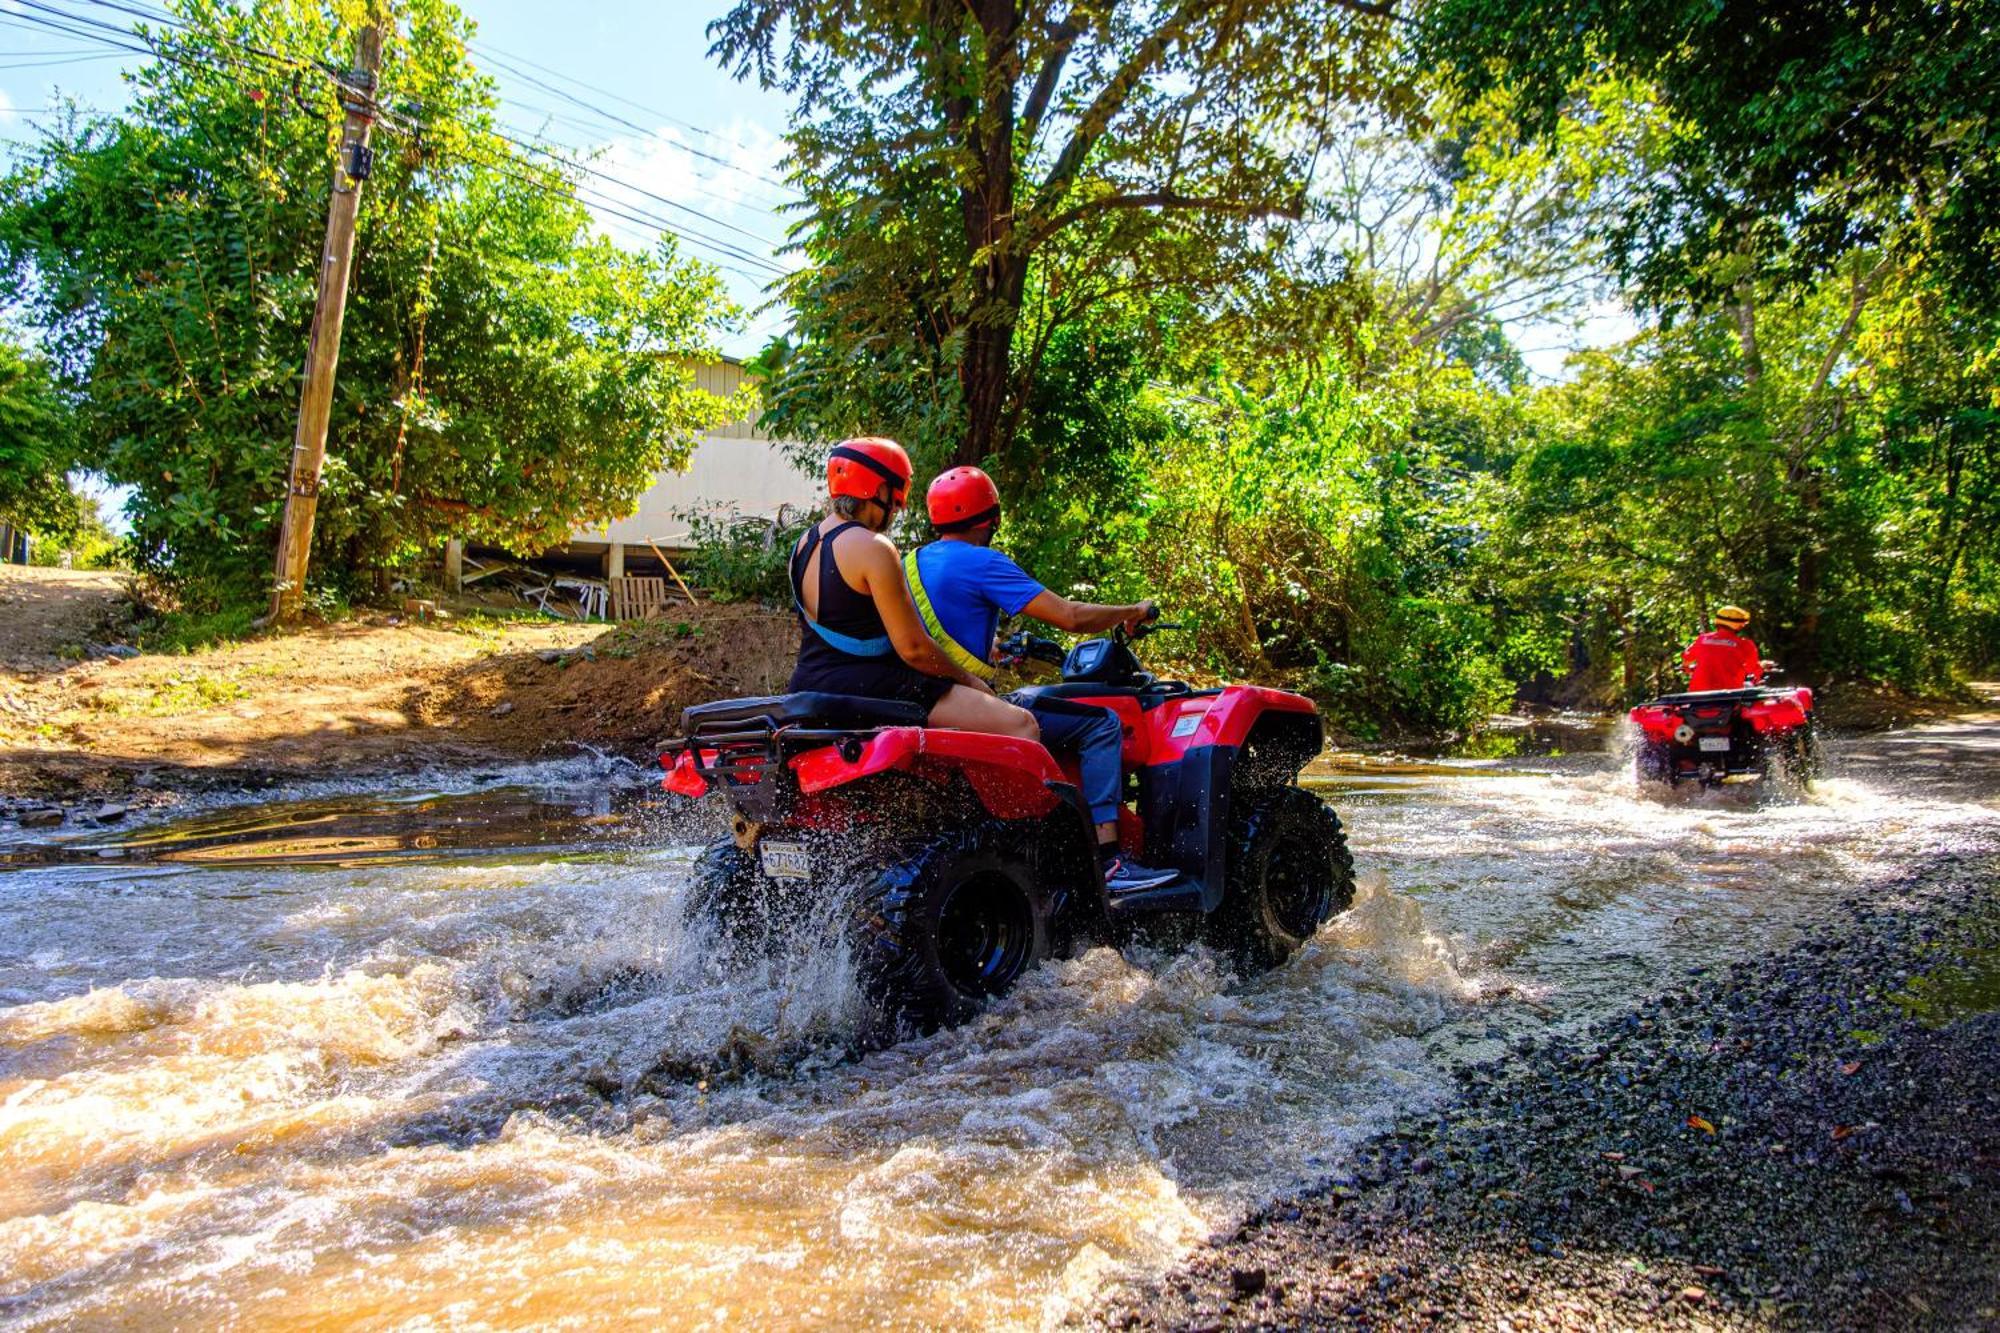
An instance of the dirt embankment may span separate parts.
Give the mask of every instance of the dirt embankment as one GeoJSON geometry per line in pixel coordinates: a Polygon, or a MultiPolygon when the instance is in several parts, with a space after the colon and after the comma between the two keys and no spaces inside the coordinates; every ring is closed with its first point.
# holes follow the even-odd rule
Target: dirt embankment
{"type": "Polygon", "coordinates": [[[120,598],[116,577],[0,566],[0,806],[129,799],[131,793],[236,786],[344,773],[409,771],[432,764],[561,753],[581,744],[637,755],[673,729],[683,706],[716,697],[780,689],[795,655],[796,631],[790,617],[751,606],[676,607],[663,619],[617,626],[468,615],[418,624],[382,614],[286,634],[265,635],[195,653],[81,657],[116,622],[120,598]]]}

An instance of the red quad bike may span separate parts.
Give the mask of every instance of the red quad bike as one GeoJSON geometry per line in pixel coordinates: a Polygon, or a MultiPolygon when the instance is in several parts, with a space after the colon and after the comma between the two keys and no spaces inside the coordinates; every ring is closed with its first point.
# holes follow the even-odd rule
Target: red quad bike
{"type": "Polygon", "coordinates": [[[1642,732],[1635,768],[1640,781],[1664,782],[1671,788],[1688,781],[1712,788],[1734,778],[1754,778],[1766,782],[1779,770],[1801,789],[1821,775],[1822,763],[1810,688],[1748,687],[1742,689],[1671,694],[1632,709],[1629,716],[1642,732]]]}
{"type": "Polygon", "coordinates": [[[1014,652],[1061,664],[1061,681],[1020,690],[1012,698],[1055,697],[1111,707],[1124,723],[1125,799],[1119,834],[1128,853],[1182,876],[1166,886],[1114,897],[1105,887],[1091,815],[1080,797],[1076,767],[1034,741],[927,726],[917,705],[818,693],[730,700],[689,708],[662,757],[668,790],[692,797],[718,792],[734,808],[733,835],[709,846],[696,864],[696,901],[741,941],[830,904],[853,942],[864,986],[879,1017],[898,1033],[960,1023],[1062,945],[1077,937],[1113,935],[1143,920],[1178,917],[1248,970],[1276,965],[1353,899],[1353,864],[1337,814],[1298,784],[1299,771],[1322,747],[1322,723],[1312,702],[1298,695],[1248,684],[1201,690],[1143,671],[1123,630],[1062,650],[1052,642],[1015,636],[1014,652]]]}

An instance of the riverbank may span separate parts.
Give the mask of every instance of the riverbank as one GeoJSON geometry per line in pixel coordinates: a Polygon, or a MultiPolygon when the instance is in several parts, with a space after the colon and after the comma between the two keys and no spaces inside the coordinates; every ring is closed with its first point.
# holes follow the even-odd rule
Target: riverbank
{"type": "Polygon", "coordinates": [[[1681,984],[1572,1036],[1522,1040],[1503,1058],[1459,1070],[1458,1095],[1443,1111],[1408,1117],[1363,1147],[1344,1176],[1266,1207],[1163,1279],[1117,1296],[1091,1320],[1100,1328],[1434,1327],[2000,1328],[2000,883],[2000,857],[1948,855],[1851,900],[1803,944],[1710,975],[1699,968],[1681,984]]]}
{"type": "Polygon", "coordinates": [[[620,625],[496,617],[472,607],[436,620],[375,613],[288,633],[259,635],[187,653],[140,652],[119,640],[119,592],[111,576],[0,566],[0,590],[9,614],[0,624],[0,821],[85,823],[217,788],[251,789],[313,777],[408,774],[428,767],[560,755],[588,746],[638,755],[673,728],[683,706],[719,696],[768,692],[781,685],[796,648],[791,619],[758,607],[706,605],[682,608],[662,619],[620,625]]]}

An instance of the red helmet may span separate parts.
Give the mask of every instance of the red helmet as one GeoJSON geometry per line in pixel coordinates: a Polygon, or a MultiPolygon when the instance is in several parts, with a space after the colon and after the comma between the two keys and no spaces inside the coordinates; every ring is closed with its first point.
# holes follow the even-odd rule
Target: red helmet
{"type": "Polygon", "coordinates": [[[927,492],[927,510],[933,527],[940,532],[955,532],[974,528],[998,519],[1000,512],[1000,498],[996,485],[984,471],[976,467],[962,466],[947,470],[932,481],[927,492]]]}
{"type": "Polygon", "coordinates": [[[880,437],[859,437],[846,440],[835,446],[828,459],[827,480],[830,495],[875,500],[885,482],[892,488],[893,503],[901,504],[906,497],[912,470],[907,452],[894,441],[880,437]]]}

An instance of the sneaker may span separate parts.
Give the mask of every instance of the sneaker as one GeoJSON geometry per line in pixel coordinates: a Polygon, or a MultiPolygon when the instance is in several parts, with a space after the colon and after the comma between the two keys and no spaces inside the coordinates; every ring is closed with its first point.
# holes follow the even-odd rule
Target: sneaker
{"type": "Polygon", "coordinates": [[[1113,894],[1136,892],[1162,887],[1180,878],[1179,871],[1153,869],[1136,863],[1122,856],[1113,856],[1106,868],[1106,887],[1113,894]]]}

